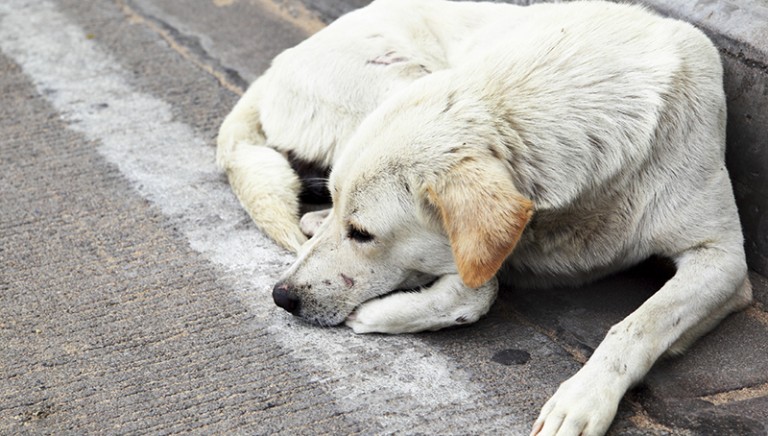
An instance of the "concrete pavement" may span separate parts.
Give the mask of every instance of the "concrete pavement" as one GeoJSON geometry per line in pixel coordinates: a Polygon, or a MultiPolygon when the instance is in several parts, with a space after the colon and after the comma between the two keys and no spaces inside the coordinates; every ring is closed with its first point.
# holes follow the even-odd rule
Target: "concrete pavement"
{"type": "MultiPolygon", "coordinates": [[[[655,262],[580,290],[553,289],[534,294],[506,291],[487,318],[469,327],[428,334],[396,336],[355,336],[346,328],[320,329],[302,324],[271,304],[270,285],[292,259],[253,228],[213,164],[213,141],[219,124],[247,83],[264,70],[273,55],[303,38],[357,2],[325,1],[305,4],[288,0],[190,0],[185,2],[66,0],[8,0],[0,4],[0,168],[0,344],[0,434],[123,433],[290,433],[523,434],[558,384],[576,371],[612,324],[627,314],[659,287],[668,272],[655,262]]],[[[643,385],[631,392],[622,404],[612,434],[765,434],[768,423],[768,297],[766,281],[755,274],[759,302],[743,313],[731,317],[682,357],[659,363],[643,385]]]]}

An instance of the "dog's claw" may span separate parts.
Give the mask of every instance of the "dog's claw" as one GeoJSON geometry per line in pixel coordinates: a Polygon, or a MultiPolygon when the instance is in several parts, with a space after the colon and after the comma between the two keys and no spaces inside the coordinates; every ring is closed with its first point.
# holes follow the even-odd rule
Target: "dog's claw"
{"type": "Polygon", "coordinates": [[[571,436],[596,436],[604,434],[610,425],[616,413],[617,406],[624,390],[616,387],[621,384],[610,380],[601,380],[595,373],[603,374],[603,379],[608,371],[602,370],[595,370],[595,367],[586,367],[570,379],[561,384],[556,392],[543,407],[540,415],[534,425],[531,436],[552,436],[556,435],[571,436]]]}

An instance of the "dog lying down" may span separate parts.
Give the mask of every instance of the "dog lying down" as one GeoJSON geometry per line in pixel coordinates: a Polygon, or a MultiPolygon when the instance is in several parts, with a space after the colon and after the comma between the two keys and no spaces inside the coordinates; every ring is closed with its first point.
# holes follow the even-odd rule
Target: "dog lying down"
{"type": "Polygon", "coordinates": [[[275,303],[303,319],[326,327],[346,322],[355,332],[415,332],[474,322],[488,311],[498,290],[497,274],[503,273],[513,286],[532,287],[582,283],[628,267],[652,255],[672,258],[678,267],[675,276],[633,313],[612,328],[584,367],[556,390],[533,427],[537,435],[588,435],[605,433],[626,390],[641,379],[661,354],[679,353],[728,314],[746,306],[751,299],[740,224],[724,159],[726,111],[719,54],[704,34],[686,23],[656,16],[639,7],[599,2],[579,2],[528,6],[434,0],[380,0],[347,15],[275,59],[270,69],[254,82],[221,126],[216,157],[243,205],[258,226],[282,246],[298,252],[298,258],[272,291],[275,303]],[[300,180],[305,169],[313,177],[327,175],[333,209],[298,217],[300,195],[317,184],[317,178],[300,180]],[[420,292],[397,292],[420,287],[420,292]]]}

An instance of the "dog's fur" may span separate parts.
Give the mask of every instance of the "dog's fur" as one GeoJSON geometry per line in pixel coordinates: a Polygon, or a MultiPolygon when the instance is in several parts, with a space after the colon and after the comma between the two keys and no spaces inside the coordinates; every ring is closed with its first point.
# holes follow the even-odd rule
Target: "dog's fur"
{"type": "Polygon", "coordinates": [[[598,2],[519,6],[434,0],[381,0],[345,16],[296,47],[278,56],[269,70],[252,85],[222,125],[217,156],[241,202],[259,226],[280,244],[300,254],[273,291],[276,302],[304,319],[325,326],[345,322],[357,332],[411,332],[473,322],[487,312],[498,290],[497,273],[503,273],[513,285],[528,287],[583,283],[629,266],[653,255],[669,257],[678,265],[676,275],[636,311],[613,327],[584,367],[558,389],[535,424],[534,433],[546,435],[604,434],[626,389],[640,380],[663,353],[678,353],[731,312],[746,306],[751,298],[739,220],[724,159],[726,111],[719,54],[705,35],[688,24],[655,16],[639,7],[598,2]],[[329,189],[334,208],[297,219],[302,182],[290,163],[312,164],[321,174],[330,169],[329,189]],[[393,290],[425,285],[419,293],[393,290]]]}

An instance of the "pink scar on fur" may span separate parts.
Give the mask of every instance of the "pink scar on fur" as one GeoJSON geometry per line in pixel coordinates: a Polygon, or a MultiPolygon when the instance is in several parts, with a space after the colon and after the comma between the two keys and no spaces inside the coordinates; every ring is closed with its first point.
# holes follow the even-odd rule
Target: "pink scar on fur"
{"type": "Polygon", "coordinates": [[[340,275],[344,282],[347,287],[351,287],[354,286],[355,282],[354,279],[351,278],[342,273],[340,275]]]}
{"type": "Polygon", "coordinates": [[[395,63],[408,61],[408,58],[401,56],[393,56],[397,52],[391,51],[383,55],[381,55],[373,59],[367,61],[366,64],[383,65],[389,65],[395,63]]]}

